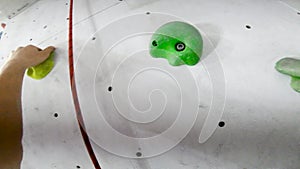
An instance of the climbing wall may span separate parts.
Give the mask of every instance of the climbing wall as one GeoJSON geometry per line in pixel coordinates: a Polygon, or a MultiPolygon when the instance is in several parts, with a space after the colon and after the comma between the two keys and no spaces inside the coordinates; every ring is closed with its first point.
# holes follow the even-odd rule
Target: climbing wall
{"type": "MultiPolygon", "coordinates": [[[[239,0],[218,1],[192,0],[184,1],[172,0],[74,0],[73,33],[75,76],[80,105],[87,133],[98,162],[103,169],[253,169],[298,169],[300,165],[300,106],[299,101],[300,95],[289,87],[289,78],[277,72],[274,68],[276,62],[284,57],[300,58],[300,2],[293,0],[280,1],[262,0],[243,1],[239,0]],[[175,20],[189,23],[196,27],[203,36],[204,50],[200,63],[192,67],[186,66],[172,67],[163,59],[153,59],[149,53],[149,45],[152,33],[162,25],[175,20]]],[[[24,154],[22,169],[60,169],[71,168],[94,169],[93,165],[79,129],[69,81],[68,42],[69,0],[41,0],[39,1],[23,1],[17,7],[13,6],[2,15],[1,22],[6,24],[0,42],[0,66],[4,64],[11,50],[30,44],[37,45],[42,48],[52,45],[56,46],[55,66],[48,76],[41,80],[35,80],[25,75],[22,95],[24,130],[23,144],[24,154]]]]}

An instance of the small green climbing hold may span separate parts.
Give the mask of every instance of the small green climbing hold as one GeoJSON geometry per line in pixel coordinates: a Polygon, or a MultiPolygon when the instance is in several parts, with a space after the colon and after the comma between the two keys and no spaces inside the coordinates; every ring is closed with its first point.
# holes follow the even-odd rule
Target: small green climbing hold
{"type": "Polygon", "coordinates": [[[280,72],[287,75],[298,77],[300,77],[300,60],[299,60],[292,58],[284,58],[280,60],[276,63],[276,64],[275,68],[280,72]]]}
{"type": "Polygon", "coordinates": [[[300,92],[300,60],[292,58],[284,58],[280,60],[276,63],[275,69],[281,73],[291,76],[291,81],[290,85],[295,91],[300,92]]]}
{"type": "Polygon", "coordinates": [[[36,66],[28,68],[27,71],[27,75],[32,78],[35,79],[39,80],[43,78],[48,75],[53,68],[54,66],[54,52],[52,52],[46,60],[40,64],[36,66]]]}
{"type": "Polygon", "coordinates": [[[170,65],[175,66],[184,65],[182,64],[190,65],[194,65],[198,63],[202,54],[203,46],[203,42],[202,37],[198,30],[193,26],[187,23],[178,21],[173,21],[175,22],[170,22],[165,24],[158,28],[151,38],[150,45],[150,53],[152,57],[157,58],[163,58],[167,59],[170,65]]]}

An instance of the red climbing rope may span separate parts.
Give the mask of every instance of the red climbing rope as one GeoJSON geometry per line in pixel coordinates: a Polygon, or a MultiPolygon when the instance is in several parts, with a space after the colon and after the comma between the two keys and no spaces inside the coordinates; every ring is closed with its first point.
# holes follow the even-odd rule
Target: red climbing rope
{"type": "Polygon", "coordinates": [[[69,58],[69,71],[70,77],[71,89],[73,97],[73,101],[75,106],[77,120],[80,128],[81,134],[83,138],[86,148],[95,168],[96,169],[101,169],[101,168],[94,152],[92,147],[85,127],[79,102],[76,88],[75,77],[74,68],[73,49],[73,22],[72,24],[73,18],[73,0],[70,0],[69,20],[69,41],[68,46],[69,46],[68,50],[69,58]]]}

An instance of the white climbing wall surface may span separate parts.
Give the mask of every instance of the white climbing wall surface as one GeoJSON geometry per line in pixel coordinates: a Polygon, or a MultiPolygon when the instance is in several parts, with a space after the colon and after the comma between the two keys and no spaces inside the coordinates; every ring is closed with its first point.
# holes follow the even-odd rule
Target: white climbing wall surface
{"type": "MultiPolygon", "coordinates": [[[[276,62],[283,57],[300,57],[300,2],[296,0],[254,0],[250,1],[234,0],[223,1],[213,0],[93,0],[74,0],[73,31],[76,82],[80,104],[87,132],[98,161],[103,169],[269,169],[300,169],[300,94],[292,90],[289,85],[289,78],[277,72],[274,68],[276,62]],[[161,25],[176,20],[192,23],[203,34],[204,50],[201,62],[193,67],[170,67],[165,59],[153,59],[148,52],[148,47],[152,33],[161,25]]],[[[56,46],[55,67],[47,77],[41,80],[34,80],[25,75],[22,99],[23,106],[24,136],[23,140],[24,154],[22,169],[93,169],[94,167],[83,141],[78,125],[70,87],[68,63],[68,39],[69,1],[63,0],[24,1],[1,2],[0,22],[6,24],[0,42],[0,66],[4,64],[11,50],[30,44],[37,45],[42,48],[52,45],[56,46]]]]}

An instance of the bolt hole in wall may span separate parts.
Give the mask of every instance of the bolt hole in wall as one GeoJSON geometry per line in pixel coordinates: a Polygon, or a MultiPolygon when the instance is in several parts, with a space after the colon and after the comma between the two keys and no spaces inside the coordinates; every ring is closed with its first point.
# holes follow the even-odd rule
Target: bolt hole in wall
{"type": "Polygon", "coordinates": [[[150,12],[146,12],[146,15],[150,15],[151,13],[150,12]]]}
{"type": "Polygon", "coordinates": [[[222,127],[221,128],[225,126],[225,122],[224,121],[220,121],[218,125],[220,126],[218,127],[222,127]]]}
{"type": "Polygon", "coordinates": [[[58,117],[58,113],[54,113],[53,115],[56,119],[58,117]]]}
{"type": "Polygon", "coordinates": [[[112,90],[112,86],[109,86],[108,89],[109,92],[113,91],[112,90]]]}
{"type": "Polygon", "coordinates": [[[251,26],[250,25],[246,25],[247,30],[248,29],[251,29],[251,26]]]}
{"type": "Polygon", "coordinates": [[[93,37],[92,40],[96,40],[96,37],[93,37]]]}
{"type": "Polygon", "coordinates": [[[142,155],[142,153],[141,152],[137,152],[136,155],[137,157],[141,157],[142,155]]]}
{"type": "Polygon", "coordinates": [[[75,167],[78,169],[82,168],[78,165],[75,167]]]}

